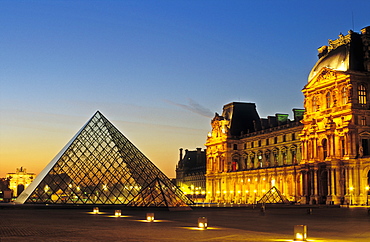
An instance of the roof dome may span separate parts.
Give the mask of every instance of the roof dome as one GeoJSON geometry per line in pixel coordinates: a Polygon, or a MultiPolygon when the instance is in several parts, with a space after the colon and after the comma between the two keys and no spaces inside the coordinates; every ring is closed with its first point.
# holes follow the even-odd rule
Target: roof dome
{"type": "Polygon", "coordinates": [[[309,83],[323,68],[327,68],[338,71],[351,71],[370,72],[370,50],[369,46],[370,42],[370,26],[369,26],[361,29],[361,33],[357,33],[350,30],[347,35],[340,34],[338,39],[334,40],[328,40],[328,46],[323,46],[318,49],[320,58],[312,69],[310,73],[308,79],[309,83]]]}
{"type": "Polygon", "coordinates": [[[310,82],[322,68],[326,67],[331,69],[343,71],[347,71],[349,68],[349,46],[347,45],[343,45],[331,51],[326,55],[322,56],[312,69],[309,75],[308,80],[310,82]]]}

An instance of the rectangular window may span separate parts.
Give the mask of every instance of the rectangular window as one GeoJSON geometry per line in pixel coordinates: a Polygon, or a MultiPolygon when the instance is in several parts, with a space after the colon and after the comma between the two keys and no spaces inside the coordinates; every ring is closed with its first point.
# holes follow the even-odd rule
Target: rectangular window
{"type": "Polygon", "coordinates": [[[251,144],[251,148],[254,148],[254,142],[252,140],[251,144]]]}
{"type": "Polygon", "coordinates": [[[363,155],[365,156],[369,155],[369,140],[367,139],[362,139],[362,155],[361,152],[360,150],[360,156],[363,155]]]}
{"type": "Polygon", "coordinates": [[[361,124],[362,126],[366,126],[366,118],[364,115],[361,119],[361,124]]]}
{"type": "Polygon", "coordinates": [[[269,145],[269,139],[266,139],[266,145],[269,145]]]}
{"type": "Polygon", "coordinates": [[[361,85],[358,88],[358,99],[359,103],[363,105],[367,104],[367,93],[366,88],[363,84],[359,84],[361,85]]]}

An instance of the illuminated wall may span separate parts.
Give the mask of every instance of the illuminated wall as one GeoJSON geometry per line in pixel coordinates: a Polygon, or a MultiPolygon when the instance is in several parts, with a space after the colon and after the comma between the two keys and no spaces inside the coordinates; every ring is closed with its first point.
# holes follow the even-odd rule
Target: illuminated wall
{"type": "Polygon", "coordinates": [[[207,148],[207,201],[225,203],[255,203],[274,185],[289,201],[311,204],[368,204],[370,197],[369,191],[370,179],[370,27],[365,27],[359,34],[349,30],[348,35],[339,35],[338,40],[329,40],[329,46],[319,47],[319,59],[309,74],[308,82],[302,91],[304,95],[304,110],[293,110],[295,116],[292,121],[288,119],[288,115],[280,114],[264,119],[259,118],[253,104],[239,103],[231,103],[224,106],[222,115],[216,114],[211,123],[212,129],[208,136],[206,144],[207,148]]]}
{"type": "Polygon", "coordinates": [[[329,45],[319,48],[319,60],[311,71],[307,84],[302,91],[304,95],[306,112],[303,120],[304,128],[301,135],[303,151],[302,165],[303,189],[302,201],[309,203],[362,204],[367,203],[367,198],[369,182],[370,158],[370,105],[369,101],[370,75],[369,55],[370,51],[370,28],[366,27],[360,34],[349,31],[348,35],[339,35],[338,40],[329,40],[329,45]]]}
{"type": "MultiPolygon", "coordinates": [[[[299,163],[301,159],[301,149],[299,136],[302,126],[298,119],[302,116],[303,110],[293,110],[297,114],[295,122],[287,119],[287,115],[278,114],[267,119],[260,119],[255,114],[254,108],[250,104],[244,103],[232,103],[224,106],[223,116],[217,114],[212,121],[212,132],[209,133],[206,144],[207,148],[207,201],[221,203],[255,203],[267,192],[274,186],[286,197],[292,201],[296,201],[301,195],[300,186],[295,186],[300,183],[301,177],[299,171],[299,163]],[[254,117],[255,121],[261,123],[258,125],[248,126],[251,132],[235,136],[229,135],[236,130],[231,131],[233,119],[242,117],[237,112],[246,112],[254,114],[245,116],[246,120],[254,117]],[[247,108],[234,108],[238,106],[244,106],[247,108]]],[[[242,130],[243,126],[239,126],[238,131],[242,130]]]]}

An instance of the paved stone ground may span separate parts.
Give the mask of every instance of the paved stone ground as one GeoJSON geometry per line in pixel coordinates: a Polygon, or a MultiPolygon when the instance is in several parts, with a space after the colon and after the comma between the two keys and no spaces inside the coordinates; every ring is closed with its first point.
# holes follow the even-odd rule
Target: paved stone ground
{"type": "Polygon", "coordinates": [[[260,209],[242,208],[196,208],[191,211],[180,211],[172,212],[161,210],[142,210],[126,209],[122,207],[112,208],[100,208],[102,213],[95,215],[91,213],[91,208],[65,208],[6,206],[0,206],[0,242],[11,241],[292,241],[294,225],[303,224],[307,225],[309,241],[370,241],[370,216],[367,212],[367,208],[360,207],[340,208],[313,208],[312,214],[307,214],[307,208],[296,207],[278,208],[266,208],[266,213],[261,213],[260,209]],[[202,216],[208,217],[209,229],[201,231],[196,228],[197,219],[202,216]],[[152,223],[144,222],[146,212],[154,212],[156,221],[152,223]],[[113,217],[114,209],[121,209],[124,216],[119,218],[113,217]]]}

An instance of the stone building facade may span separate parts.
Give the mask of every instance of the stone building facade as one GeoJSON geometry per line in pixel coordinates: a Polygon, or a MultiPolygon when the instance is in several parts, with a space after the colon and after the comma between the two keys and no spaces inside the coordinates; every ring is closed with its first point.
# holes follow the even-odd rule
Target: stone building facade
{"type": "Polygon", "coordinates": [[[231,103],[224,106],[222,115],[216,114],[211,123],[212,129],[206,141],[207,153],[207,201],[212,202],[237,203],[255,203],[271,188],[275,186],[289,201],[313,204],[338,204],[342,203],[361,204],[368,203],[370,179],[370,52],[370,27],[365,27],[359,34],[349,30],[348,35],[340,35],[337,40],[329,40],[329,45],[319,48],[319,59],[309,75],[308,82],[302,91],[304,95],[304,109],[293,109],[294,117],[291,121],[286,114],[277,114],[264,119],[260,118],[253,103],[231,103]]]}
{"type": "Polygon", "coordinates": [[[283,194],[289,194],[294,201],[301,193],[300,187],[293,181],[299,180],[299,165],[301,158],[301,146],[299,135],[302,128],[301,121],[304,109],[294,109],[295,119],[291,121],[286,114],[277,114],[266,119],[261,119],[258,114],[254,103],[246,103],[234,102],[224,106],[223,112],[221,116],[217,114],[212,121],[212,132],[209,133],[207,141],[207,198],[209,202],[232,203],[253,203],[258,201],[271,187],[276,186],[283,194]]]}
{"type": "Polygon", "coordinates": [[[186,150],[184,155],[182,147],[180,150],[179,161],[176,167],[176,185],[190,198],[194,201],[198,202],[202,202],[205,200],[206,188],[205,171],[206,173],[206,151],[199,148],[193,151],[186,150]]]}

